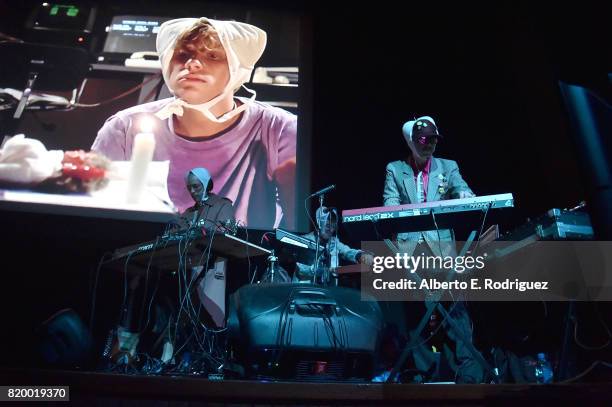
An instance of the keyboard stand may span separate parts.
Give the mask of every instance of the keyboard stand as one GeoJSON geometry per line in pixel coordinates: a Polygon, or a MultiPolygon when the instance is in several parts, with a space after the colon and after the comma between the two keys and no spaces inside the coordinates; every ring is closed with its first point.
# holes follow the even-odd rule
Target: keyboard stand
{"type": "MultiPolygon", "coordinates": [[[[439,301],[444,290],[440,290],[439,292],[432,295],[432,300],[425,301],[426,311],[416,329],[411,337],[408,341],[398,360],[395,364],[388,377],[386,382],[392,383],[400,371],[412,349],[416,348],[422,340],[421,334],[427,324],[435,308],[442,316],[444,321],[448,322],[450,327],[461,341],[463,341],[467,349],[475,360],[482,366],[485,371],[494,377],[497,383],[497,375],[495,371],[474,346],[471,338],[461,328],[439,301]]],[[[474,242],[477,231],[473,230],[460,251],[459,256],[464,256],[471,245],[474,242]]],[[[399,248],[392,242],[388,239],[384,239],[387,246],[393,253],[400,253],[399,248]]],[[[408,274],[420,285],[422,279],[416,272],[408,274]]],[[[447,282],[454,273],[447,273],[447,282]]]]}

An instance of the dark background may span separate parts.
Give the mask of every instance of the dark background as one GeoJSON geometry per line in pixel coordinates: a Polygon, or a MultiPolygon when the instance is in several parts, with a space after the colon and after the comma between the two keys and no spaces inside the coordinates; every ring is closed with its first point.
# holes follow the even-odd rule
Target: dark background
{"type": "MultiPolygon", "coordinates": [[[[558,86],[559,79],[588,86],[604,97],[609,97],[608,71],[612,73],[609,14],[603,2],[560,5],[499,2],[480,5],[462,3],[412,2],[403,7],[390,2],[336,5],[323,2],[312,5],[302,1],[292,5],[270,0],[262,2],[233,2],[228,6],[228,16],[236,16],[243,9],[282,10],[301,16],[301,62],[300,137],[311,137],[311,192],[334,183],[338,188],[326,197],[328,203],[342,209],[381,206],[386,163],[406,157],[408,150],[401,133],[402,123],[422,113],[433,116],[445,138],[438,145],[437,156],[456,160],[466,181],[478,195],[513,192],[516,207],[501,225],[507,231],[552,208],[572,207],[585,198],[587,181],[582,172],[584,162],[578,160],[566,110],[558,86]]],[[[86,289],[66,303],[66,295],[87,286],[89,274],[104,251],[140,240],[150,240],[155,226],[16,213],[1,213],[7,236],[6,251],[15,262],[16,282],[4,286],[6,309],[14,309],[14,299],[37,305],[24,308],[34,321],[45,312],[52,313],[59,305],[85,308],[89,295],[86,289]],[[36,302],[29,293],[32,284],[52,290],[53,296],[38,288],[36,302]],[[70,278],[55,278],[65,272],[70,278]]],[[[528,311],[514,304],[503,307],[504,325],[508,319],[522,326],[515,333],[540,325],[541,333],[534,346],[557,348],[562,330],[560,315],[541,325],[545,314],[541,304],[528,311]]],[[[117,2],[99,4],[104,13],[188,15],[194,10],[205,10],[206,3],[181,1],[152,3],[141,1],[124,5],[117,2]]],[[[23,24],[32,2],[0,2],[0,31],[19,37],[23,32],[23,24]]],[[[580,304],[584,324],[581,333],[599,344],[607,338],[590,304],[580,304]]],[[[588,358],[606,357],[607,350],[588,353],[588,358]]],[[[481,343],[493,340],[481,332],[481,343]]],[[[102,47],[92,39],[91,48],[102,47]]],[[[273,45],[284,50],[281,42],[273,45]]]]}
{"type": "Polygon", "coordinates": [[[580,7],[507,5],[483,6],[449,5],[433,2],[427,6],[413,5],[404,11],[381,8],[378,13],[350,10],[324,14],[315,24],[313,178],[317,187],[336,182],[339,190],[329,198],[343,208],[356,208],[381,205],[385,163],[406,157],[407,150],[401,132],[402,123],[416,115],[431,114],[436,120],[446,138],[438,145],[437,156],[456,160],[466,181],[478,195],[513,192],[516,202],[516,223],[554,207],[569,207],[584,197],[580,166],[574,155],[567,118],[557,86],[558,79],[584,80],[604,76],[610,66],[610,50],[603,8],[586,4],[580,7]]]}

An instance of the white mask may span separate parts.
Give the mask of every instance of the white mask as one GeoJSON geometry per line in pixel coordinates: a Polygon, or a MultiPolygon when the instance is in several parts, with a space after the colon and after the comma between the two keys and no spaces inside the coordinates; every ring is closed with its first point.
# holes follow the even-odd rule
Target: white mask
{"type": "Polygon", "coordinates": [[[216,31],[227,56],[230,78],[223,91],[209,101],[201,104],[191,104],[180,99],[176,98],[155,114],[162,120],[174,115],[182,116],[186,107],[200,111],[206,118],[214,122],[221,123],[230,119],[245,110],[255,98],[256,92],[245,87],[243,83],[248,82],[255,64],[261,56],[266,46],[267,37],[264,31],[252,25],[231,21],[219,21],[203,17],[199,19],[193,18],[184,18],[167,21],[161,25],[157,36],[156,45],[161,62],[164,79],[170,91],[174,94],[174,89],[169,85],[170,67],[177,39],[182,34],[188,31],[197,23],[201,21],[209,23],[216,31]],[[226,97],[233,94],[234,90],[241,86],[252,94],[251,98],[245,103],[240,106],[236,107],[217,118],[210,110],[226,97]]]}

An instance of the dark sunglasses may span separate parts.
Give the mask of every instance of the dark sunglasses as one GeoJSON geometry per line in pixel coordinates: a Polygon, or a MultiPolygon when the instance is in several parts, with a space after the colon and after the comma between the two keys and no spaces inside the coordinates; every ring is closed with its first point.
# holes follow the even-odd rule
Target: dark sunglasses
{"type": "Polygon", "coordinates": [[[433,144],[435,141],[436,143],[439,141],[439,137],[434,135],[430,136],[424,136],[418,137],[416,141],[420,144],[424,145],[429,144],[433,144]]]}

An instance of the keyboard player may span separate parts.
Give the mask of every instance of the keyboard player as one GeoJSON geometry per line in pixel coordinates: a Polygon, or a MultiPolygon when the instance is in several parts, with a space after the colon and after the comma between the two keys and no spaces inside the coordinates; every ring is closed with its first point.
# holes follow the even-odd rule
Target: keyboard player
{"type": "Polygon", "coordinates": [[[222,228],[230,221],[234,220],[234,210],[231,200],[213,193],[213,181],[209,172],[206,168],[198,167],[190,170],[185,177],[186,187],[195,203],[194,205],[188,208],[180,215],[178,225],[180,229],[186,229],[192,227],[199,226],[208,231],[214,231],[220,227],[222,228]]]}
{"type": "MultiPolygon", "coordinates": [[[[186,187],[195,203],[181,214],[179,224],[181,228],[191,228],[203,231],[207,234],[232,231],[230,226],[234,220],[234,208],[231,201],[212,192],[214,184],[208,169],[201,167],[197,167],[190,170],[185,177],[186,187]]],[[[221,328],[225,323],[226,283],[225,279],[228,259],[221,257],[209,252],[210,258],[202,254],[193,259],[187,259],[187,263],[191,268],[193,285],[201,303],[207,312],[204,316],[207,323],[221,328]]]]}
{"type": "MultiPolygon", "coordinates": [[[[432,117],[428,116],[422,116],[417,119],[406,122],[402,130],[410,151],[407,159],[390,162],[386,168],[386,177],[383,197],[385,206],[393,206],[451,199],[475,197],[475,195],[460,174],[456,161],[438,158],[433,156],[438,142],[442,138],[432,117]]],[[[454,241],[452,230],[447,230],[400,233],[397,237],[401,250],[411,255],[418,243],[426,243],[434,254],[440,254],[438,241],[454,241]]]]}
{"type": "MultiPolygon", "coordinates": [[[[213,181],[207,168],[197,167],[190,170],[185,176],[186,187],[194,201],[194,205],[183,212],[174,226],[176,232],[180,233],[190,230],[203,230],[208,234],[219,230],[225,232],[226,224],[234,219],[234,209],[230,200],[212,193],[213,181]]],[[[207,312],[199,315],[206,323],[220,326],[224,325],[225,315],[226,289],[225,278],[227,259],[212,255],[210,260],[201,254],[192,259],[186,259],[186,264],[190,271],[190,284],[207,312]],[[203,270],[208,264],[208,270],[203,270]]],[[[131,278],[129,294],[125,304],[132,304],[139,302],[139,306],[127,306],[122,309],[121,321],[116,330],[117,334],[110,357],[111,361],[118,364],[130,364],[136,354],[141,334],[146,327],[146,320],[136,315],[136,310],[141,309],[149,295],[142,283],[142,275],[136,274],[131,278]]]]}
{"type": "Polygon", "coordinates": [[[332,280],[332,274],[340,266],[340,261],[344,261],[350,263],[359,263],[372,266],[373,262],[373,256],[369,253],[356,249],[354,249],[341,242],[337,234],[338,228],[338,214],[336,208],[332,208],[323,207],[317,209],[316,214],[317,230],[302,236],[306,239],[316,242],[322,247],[322,251],[313,255],[308,264],[291,261],[281,255],[280,260],[282,267],[293,275],[293,282],[306,283],[313,281],[320,284],[329,284],[332,280]]]}
{"type": "MultiPolygon", "coordinates": [[[[434,157],[435,148],[442,137],[433,118],[429,116],[423,116],[403,124],[402,132],[409,149],[407,158],[389,163],[386,168],[386,177],[383,196],[385,206],[393,206],[461,198],[470,198],[476,196],[461,175],[457,163],[451,160],[434,157]]],[[[411,255],[415,253],[440,256],[455,255],[454,235],[451,229],[398,233],[396,237],[399,251],[411,255]],[[439,242],[451,242],[443,245],[439,242]]],[[[449,353],[445,355],[450,364],[456,366],[455,376],[457,382],[477,383],[483,380],[484,370],[474,359],[463,345],[448,328],[448,324],[442,323],[442,343],[436,345],[449,353]]],[[[415,366],[421,371],[430,371],[434,358],[430,343],[424,341],[421,345],[412,351],[415,366]]],[[[463,303],[457,303],[452,308],[451,316],[460,324],[465,332],[471,332],[471,322],[463,303]]],[[[416,303],[407,303],[403,310],[406,314],[404,320],[408,327],[414,327],[425,308],[416,303]]],[[[434,314],[431,322],[439,321],[439,314],[434,314]]],[[[386,303],[383,308],[393,308],[394,304],[386,303]]],[[[433,379],[454,379],[450,378],[432,378],[433,379]]]]}

